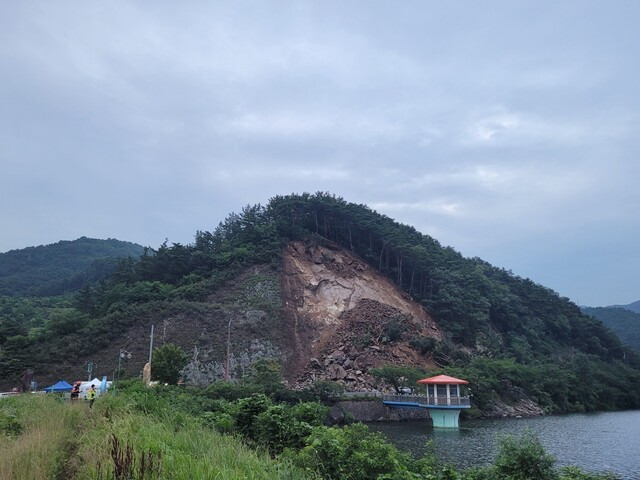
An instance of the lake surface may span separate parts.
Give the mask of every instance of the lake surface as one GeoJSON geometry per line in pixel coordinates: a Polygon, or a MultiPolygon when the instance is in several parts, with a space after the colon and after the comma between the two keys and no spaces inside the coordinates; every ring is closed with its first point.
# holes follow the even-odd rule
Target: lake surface
{"type": "Polygon", "coordinates": [[[640,479],[640,410],[628,411],[561,415],[516,419],[461,420],[461,429],[433,429],[429,422],[396,422],[368,424],[371,430],[381,432],[400,449],[418,456],[423,455],[425,442],[433,441],[438,458],[447,463],[451,463],[461,468],[491,464],[497,454],[499,437],[505,435],[517,435],[528,429],[538,437],[548,453],[556,458],[558,466],[574,465],[591,472],[613,472],[625,479],[640,479]]]}

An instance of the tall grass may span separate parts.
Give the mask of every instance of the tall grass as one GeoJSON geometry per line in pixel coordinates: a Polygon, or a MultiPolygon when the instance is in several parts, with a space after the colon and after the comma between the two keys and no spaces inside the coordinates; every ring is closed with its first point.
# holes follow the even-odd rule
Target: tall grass
{"type": "Polygon", "coordinates": [[[150,455],[161,465],[159,474],[150,472],[148,477],[140,475],[134,478],[185,480],[200,479],[218,479],[223,480],[250,479],[281,480],[312,478],[290,465],[272,459],[266,454],[249,449],[237,438],[220,434],[208,427],[192,416],[166,409],[159,409],[150,414],[145,414],[134,408],[121,398],[102,398],[96,408],[98,415],[92,427],[86,430],[81,439],[78,455],[82,458],[84,467],[79,472],[79,477],[95,480],[118,480],[112,455],[112,437],[116,438],[121,448],[129,447],[138,464],[143,453],[150,455]]]}
{"type": "Polygon", "coordinates": [[[98,431],[92,431],[93,439],[82,439],[87,448],[82,454],[87,460],[87,477],[96,480],[111,480],[117,478],[113,474],[113,465],[107,439],[112,432],[122,444],[128,444],[139,454],[144,451],[149,452],[161,458],[161,470],[159,478],[174,479],[292,479],[302,478],[299,472],[295,473],[287,466],[280,465],[266,456],[247,449],[237,439],[223,436],[201,426],[189,425],[176,430],[173,425],[168,425],[150,417],[134,416],[129,415],[108,426],[101,426],[98,431]],[[91,459],[95,462],[92,466],[91,459]]]}
{"type": "Polygon", "coordinates": [[[54,398],[31,395],[22,395],[17,397],[0,400],[0,411],[11,411],[18,426],[17,435],[7,435],[8,432],[0,432],[0,479],[25,480],[47,480],[68,476],[74,468],[69,460],[75,447],[76,433],[87,413],[86,405],[68,405],[54,398]]]}
{"type": "Polygon", "coordinates": [[[248,449],[238,438],[219,434],[190,415],[154,404],[153,412],[141,411],[140,405],[125,398],[101,397],[91,412],[85,404],[72,405],[47,396],[24,395],[0,401],[0,413],[12,420],[0,434],[0,479],[23,480],[66,479],[117,480],[124,478],[138,480],[175,480],[212,479],[287,480],[311,478],[306,474],[286,463],[271,459],[267,454],[248,449]],[[118,469],[118,462],[131,464],[132,468],[118,469]],[[119,453],[114,455],[114,438],[119,453]],[[114,456],[121,458],[114,463],[114,456]]]}

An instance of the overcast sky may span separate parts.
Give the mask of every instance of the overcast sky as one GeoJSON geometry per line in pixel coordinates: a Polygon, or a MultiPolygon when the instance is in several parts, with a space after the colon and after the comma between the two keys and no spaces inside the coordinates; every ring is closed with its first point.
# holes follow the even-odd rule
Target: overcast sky
{"type": "Polygon", "coordinates": [[[212,230],[229,213],[280,194],[329,191],[410,225],[469,256],[476,256],[549,287],[579,303],[594,306],[629,303],[640,299],[640,158],[640,1],[390,1],[242,2],[110,1],[90,2],[2,0],[0,8],[0,252],[86,236],[121,239],[157,248],[163,241],[191,243],[197,230],[212,230]]]}

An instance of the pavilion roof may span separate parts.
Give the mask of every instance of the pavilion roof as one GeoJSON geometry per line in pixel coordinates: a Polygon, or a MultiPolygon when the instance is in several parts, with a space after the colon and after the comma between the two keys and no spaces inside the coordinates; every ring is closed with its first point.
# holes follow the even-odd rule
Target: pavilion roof
{"type": "Polygon", "coordinates": [[[417,381],[418,384],[468,384],[469,382],[465,380],[456,378],[446,375],[439,375],[423,379],[417,381]]]}

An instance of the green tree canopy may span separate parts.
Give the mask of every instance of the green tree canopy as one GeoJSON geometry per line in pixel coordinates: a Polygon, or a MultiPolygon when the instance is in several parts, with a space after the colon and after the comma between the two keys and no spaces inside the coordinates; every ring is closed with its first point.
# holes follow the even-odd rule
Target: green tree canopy
{"type": "Polygon", "coordinates": [[[188,364],[188,358],[184,351],[177,345],[171,343],[167,343],[154,349],[152,365],[152,379],[157,380],[163,383],[173,384],[177,384],[179,379],[181,370],[188,364]]]}
{"type": "Polygon", "coordinates": [[[424,378],[425,372],[419,369],[411,367],[390,365],[386,365],[379,368],[371,368],[370,373],[377,379],[383,381],[393,386],[397,393],[402,393],[402,388],[404,387],[415,388],[417,380],[424,378]]]}
{"type": "Polygon", "coordinates": [[[252,370],[249,382],[255,385],[259,385],[263,388],[265,392],[274,392],[282,388],[283,375],[282,374],[282,366],[280,362],[274,359],[265,358],[256,361],[252,366],[252,370]]]}

